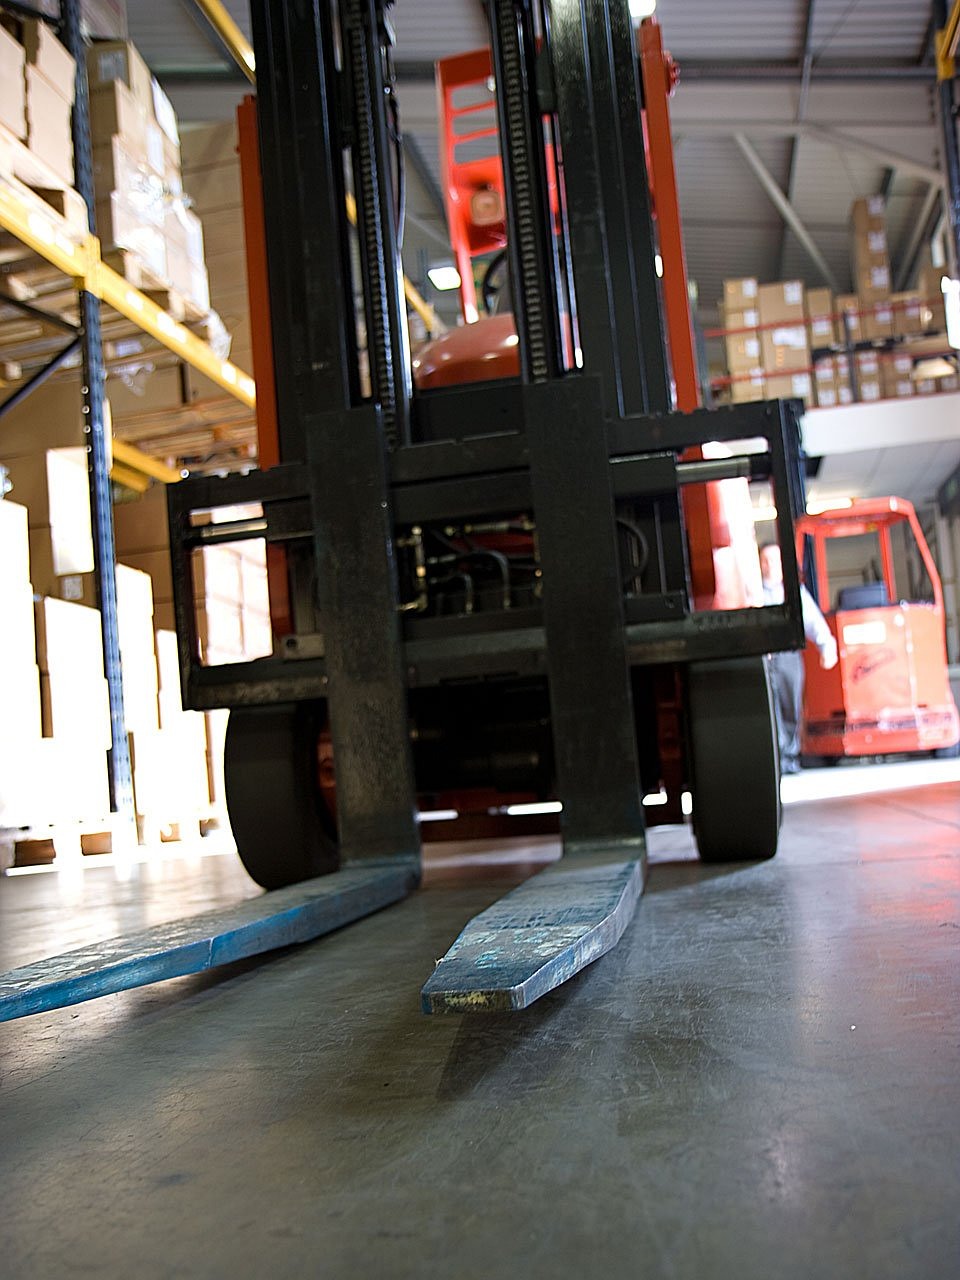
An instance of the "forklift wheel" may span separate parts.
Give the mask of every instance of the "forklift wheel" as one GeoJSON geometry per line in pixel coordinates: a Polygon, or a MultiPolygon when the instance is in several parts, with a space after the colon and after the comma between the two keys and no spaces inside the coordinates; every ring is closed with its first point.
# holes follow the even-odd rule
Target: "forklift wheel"
{"type": "Polygon", "coordinates": [[[774,714],[765,659],[758,658],[690,663],[687,679],[688,733],[694,829],[701,859],[710,863],[766,859],[776,855],[781,817],[778,752],[774,714]]]}
{"type": "Polygon", "coordinates": [[[954,759],[960,757],[960,742],[951,745],[935,749],[932,754],[934,759],[954,759]]]}
{"type": "Polygon", "coordinates": [[[339,863],[335,824],[324,806],[318,784],[317,752],[319,737],[326,718],[324,702],[241,708],[231,710],[226,735],[224,759],[226,797],[230,822],[241,860],[248,874],[265,889],[279,888],[337,870],[339,863]]]}

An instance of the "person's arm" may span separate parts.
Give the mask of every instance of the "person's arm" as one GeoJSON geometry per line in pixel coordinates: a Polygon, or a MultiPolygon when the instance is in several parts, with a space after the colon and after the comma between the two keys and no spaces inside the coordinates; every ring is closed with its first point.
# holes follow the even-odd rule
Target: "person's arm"
{"type": "Polygon", "coordinates": [[[819,649],[821,666],[826,670],[831,670],[838,662],[838,653],[836,641],[821,611],[806,587],[801,583],[800,592],[805,635],[819,649]]]}

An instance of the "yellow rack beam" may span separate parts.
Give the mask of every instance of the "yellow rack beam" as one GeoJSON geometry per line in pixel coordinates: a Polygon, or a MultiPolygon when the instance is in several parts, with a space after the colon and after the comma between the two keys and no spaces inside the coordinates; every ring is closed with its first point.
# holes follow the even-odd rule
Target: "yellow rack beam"
{"type": "Polygon", "coordinates": [[[177,483],[181,478],[180,472],[168,466],[131,444],[115,437],[112,441],[113,471],[115,472],[118,466],[127,472],[135,472],[146,480],[154,479],[166,484],[177,483]]]}
{"type": "Polygon", "coordinates": [[[945,28],[936,33],[936,46],[937,78],[941,81],[953,79],[956,74],[956,56],[960,42],[960,0],[954,0],[945,28]]]}
{"type": "Polygon", "coordinates": [[[93,294],[248,407],[255,408],[256,390],[253,378],[237,366],[216,356],[211,347],[100,260],[100,241],[93,235],[81,233],[21,184],[0,180],[0,226],[74,281],[78,288],[93,294]]]}
{"type": "Polygon", "coordinates": [[[220,0],[194,0],[195,4],[205,15],[219,36],[241,70],[250,82],[255,84],[255,58],[253,50],[243,33],[220,0]]]}

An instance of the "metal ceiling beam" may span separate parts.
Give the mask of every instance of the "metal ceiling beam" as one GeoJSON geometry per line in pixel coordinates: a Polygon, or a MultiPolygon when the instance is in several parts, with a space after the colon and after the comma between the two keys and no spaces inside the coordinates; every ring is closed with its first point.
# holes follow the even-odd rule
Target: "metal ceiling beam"
{"type": "Polygon", "coordinates": [[[403,148],[405,156],[439,216],[445,220],[446,213],[443,194],[416,138],[408,131],[403,132],[403,148]]]}
{"type": "Polygon", "coordinates": [[[839,291],[836,278],[812,237],[791,203],[750,142],[743,133],[734,135],[735,142],[766,193],[796,237],[812,262],[833,291],[839,291]]]}
{"type": "MultiPolygon", "coordinates": [[[[795,61],[781,62],[734,60],[711,62],[694,59],[684,59],[680,63],[682,81],[711,81],[788,82],[801,80],[803,76],[803,64],[795,61]]],[[[898,80],[929,83],[933,77],[932,68],[922,66],[912,61],[852,61],[832,63],[817,62],[811,67],[810,78],[811,82],[853,82],[898,80]]]]}
{"type": "MultiPolygon", "coordinates": [[[[799,124],[804,122],[814,61],[813,40],[814,16],[816,0],[807,0],[804,22],[804,30],[801,51],[801,79],[795,120],[799,124]]],[[[795,197],[795,187],[800,135],[795,135],[791,141],[786,198],[792,204],[795,197]]],[[[785,271],[785,259],[789,241],[788,232],[788,224],[785,222],[780,247],[778,277],[783,278],[785,271]]]]}
{"type": "MultiPolygon", "coordinates": [[[[848,150],[867,155],[881,165],[918,178],[929,183],[944,184],[944,177],[934,166],[918,161],[882,145],[824,126],[808,123],[798,124],[794,121],[716,120],[681,120],[677,121],[676,130],[686,136],[734,136],[740,132],[758,138],[804,136],[841,150],[848,150]]],[[[925,124],[913,126],[918,132],[929,133],[930,126],[925,124]]],[[[909,126],[897,125],[898,130],[909,126]]]]}
{"type": "Polygon", "coordinates": [[[924,242],[932,238],[935,222],[939,215],[938,206],[942,190],[931,183],[924,198],[920,213],[914,222],[909,241],[904,249],[894,283],[894,291],[899,292],[905,289],[913,273],[918,254],[924,242]]]}

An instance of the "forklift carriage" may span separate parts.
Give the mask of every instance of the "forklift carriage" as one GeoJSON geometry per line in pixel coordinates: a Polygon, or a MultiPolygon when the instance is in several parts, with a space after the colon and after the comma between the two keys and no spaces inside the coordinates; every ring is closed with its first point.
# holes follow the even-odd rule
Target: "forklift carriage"
{"type": "Polygon", "coordinates": [[[697,409],[690,334],[683,267],[671,172],[656,181],[660,238],[654,228],[643,128],[669,153],[666,94],[640,75],[628,2],[492,0],[489,10],[517,369],[514,378],[426,389],[412,384],[398,239],[398,122],[387,2],[338,0],[305,6],[267,0],[252,6],[258,88],[259,174],[245,161],[250,273],[264,283],[257,368],[262,471],[188,479],[168,489],[174,592],[185,707],[231,709],[225,760],[229,814],[243,864],[261,885],[274,889],[327,873],[332,901],[345,874],[392,887],[371,897],[370,910],[409,891],[419,879],[418,803],[484,814],[518,800],[560,800],[563,858],[469,924],[423,990],[426,1011],[523,1007],[617,942],[646,878],[643,793],[663,792],[660,816],[681,822],[681,792],[690,791],[699,854],[710,861],[773,856],[780,817],[777,750],[764,654],[804,643],[791,513],[803,508],[795,405],[777,402],[697,409]],[[190,562],[197,550],[247,538],[266,539],[275,640],[273,656],[217,667],[202,664],[190,562]],[[770,481],[784,560],[785,604],[762,607],[700,607],[717,595],[712,553],[726,544],[708,503],[695,501],[732,479],[770,481]],[[673,298],[668,356],[657,253],[673,298]],[[250,503],[262,514],[216,523],[210,512],[250,503]],[[249,200],[260,185],[264,243],[249,234],[261,212],[249,200]],[[359,350],[355,298],[361,296],[366,348],[359,350]],[[687,410],[674,413],[673,381],[687,410]]]}

